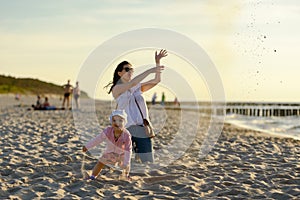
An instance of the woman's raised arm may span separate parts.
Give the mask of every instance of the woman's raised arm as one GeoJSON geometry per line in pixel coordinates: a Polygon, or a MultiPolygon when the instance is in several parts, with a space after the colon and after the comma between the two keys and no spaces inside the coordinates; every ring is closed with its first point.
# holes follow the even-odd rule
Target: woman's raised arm
{"type": "Polygon", "coordinates": [[[160,71],[163,67],[161,66],[157,66],[159,67],[154,67],[145,71],[142,73],[138,75],[134,78],[128,82],[123,82],[114,86],[114,88],[112,90],[112,94],[115,99],[117,98],[123,93],[139,83],[144,79],[150,74],[153,73],[157,73],[158,69],[160,71]]]}

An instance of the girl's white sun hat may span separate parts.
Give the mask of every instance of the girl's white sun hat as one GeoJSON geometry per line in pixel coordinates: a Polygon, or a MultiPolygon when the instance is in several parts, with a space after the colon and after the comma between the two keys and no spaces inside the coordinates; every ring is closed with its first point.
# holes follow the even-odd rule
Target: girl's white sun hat
{"type": "Polygon", "coordinates": [[[125,111],[123,110],[115,110],[113,111],[112,112],[109,119],[110,119],[111,124],[112,122],[112,117],[115,116],[119,116],[124,119],[126,125],[127,121],[127,115],[125,111]]]}

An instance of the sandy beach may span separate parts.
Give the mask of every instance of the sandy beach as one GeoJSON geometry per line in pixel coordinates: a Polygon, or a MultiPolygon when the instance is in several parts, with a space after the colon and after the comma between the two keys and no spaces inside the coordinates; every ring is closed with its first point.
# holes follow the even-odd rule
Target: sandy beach
{"type": "MultiPolygon", "coordinates": [[[[157,199],[300,199],[300,141],[288,138],[270,136],[262,133],[240,128],[228,124],[224,124],[223,130],[212,150],[206,156],[198,156],[209,126],[209,117],[201,117],[198,130],[192,142],[178,158],[172,158],[170,163],[163,165],[169,157],[171,149],[165,148],[171,142],[175,135],[180,114],[178,110],[166,110],[167,119],[160,132],[154,140],[154,148],[157,152],[162,151],[156,159],[156,165],[145,165],[136,163],[133,156],[132,161],[133,168],[131,172],[132,181],[118,180],[120,174],[119,170],[104,169],[97,181],[86,181],[83,177],[85,172],[90,173],[98,158],[91,153],[85,154],[80,150],[85,141],[82,136],[82,131],[91,132],[90,125],[86,124],[85,130],[78,130],[74,121],[73,112],[68,110],[44,111],[27,110],[36,99],[29,98],[22,100],[21,106],[12,96],[0,96],[0,132],[1,136],[0,147],[0,183],[0,199],[157,199]]],[[[96,107],[96,116],[101,129],[109,124],[110,105],[98,103],[96,107]]],[[[60,100],[52,101],[59,107],[60,100]]]]}

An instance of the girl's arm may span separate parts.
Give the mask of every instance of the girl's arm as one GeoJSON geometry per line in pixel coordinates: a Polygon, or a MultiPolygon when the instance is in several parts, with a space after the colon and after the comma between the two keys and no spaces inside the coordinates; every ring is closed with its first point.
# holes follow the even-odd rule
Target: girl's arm
{"type": "Polygon", "coordinates": [[[123,93],[139,83],[144,79],[150,74],[153,73],[157,73],[157,71],[159,71],[163,68],[160,66],[156,67],[154,67],[150,69],[149,69],[142,73],[137,76],[127,83],[124,83],[115,85],[113,89],[112,90],[113,97],[116,99],[117,98],[123,93]]]}
{"type": "Polygon", "coordinates": [[[130,166],[130,162],[132,154],[132,145],[131,136],[129,133],[126,138],[125,144],[124,161],[124,167],[130,166]]]}
{"type": "Polygon", "coordinates": [[[83,152],[84,150],[88,151],[86,150],[90,149],[104,141],[106,137],[105,132],[105,130],[99,134],[94,138],[87,143],[83,148],[83,152]]]}

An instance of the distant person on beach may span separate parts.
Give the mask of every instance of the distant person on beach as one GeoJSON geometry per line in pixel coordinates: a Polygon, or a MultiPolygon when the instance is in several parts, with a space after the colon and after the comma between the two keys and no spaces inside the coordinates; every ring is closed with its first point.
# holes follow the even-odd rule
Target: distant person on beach
{"type": "Polygon", "coordinates": [[[20,100],[20,94],[17,93],[15,96],[15,100],[18,100],[16,101],[20,100]]]}
{"type": "Polygon", "coordinates": [[[106,147],[105,151],[99,159],[97,163],[94,167],[91,175],[88,179],[94,180],[98,175],[104,167],[106,165],[113,165],[117,164],[123,169],[123,173],[126,179],[130,180],[129,174],[130,170],[131,157],[132,153],[132,145],[131,136],[129,132],[125,127],[126,122],[127,120],[127,116],[124,110],[114,110],[110,116],[111,125],[106,128],[98,135],[84,146],[82,150],[85,152],[106,140],[106,147]]]}
{"type": "Polygon", "coordinates": [[[64,98],[62,104],[62,108],[65,108],[65,101],[67,101],[67,107],[69,110],[69,106],[70,96],[72,92],[73,87],[72,86],[70,83],[70,80],[68,80],[67,84],[63,85],[64,91],[64,98]]]}
{"type": "Polygon", "coordinates": [[[174,102],[174,106],[180,106],[180,104],[177,98],[178,97],[175,97],[174,102]]]}
{"type": "Polygon", "coordinates": [[[53,106],[50,105],[48,97],[45,97],[45,99],[42,106],[42,109],[47,110],[56,110],[56,108],[57,107],[53,106]]]}
{"type": "Polygon", "coordinates": [[[151,99],[152,105],[154,105],[156,104],[156,100],[157,96],[156,92],[155,92],[152,97],[152,101],[151,99]]]}
{"type": "Polygon", "coordinates": [[[35,109],[33,110],[38,110],[42,109],[42,108],[41,98],[38,94],[36,104],[31,106],[35,109]]]}
{"type": "Polygon", "coordinates": [[[147,136],[145,130],[143,126],[143,119],[147,119],[149,121],[148,109],[144,98],[142,94],[157,85],[161,80],[161,73],[164,68],[165,67],[160,65],[160,59],[167,56],[167,51],[162,49],[159,53],[155,52],[156,67],[151,68],[138,75],[132,79],[134,69],[130,63],[126,61],[120,62],[114,72],[113,81],[105,87],[112,85],[108,93],[112,93],[113,97],[117,102],[117,108],[123,110],[127,113],[128,119],[126,126],[132,136],[133,147],[137,157],[143,162],[153,162],[154,160],[152,141],[152,139],[147,136]],[[141,83],[149,74],[155,74],[154,78],[148,81],[141,83]]]}
{"type": "Polygon", "coordinates": [[[41,97],[39,96],[37,96],[37,100],[36,105],[32,105],[33,109],[36,110],[56,110],[56,107],[55,106],[51,106],[49,102],[48,97],[45,97],[45,99],[43,103],[41,103],[41,97]]]}
{"type": "Polygon", "coordinates": [[[161,103],[162,106],[166,105],[165,104],[165,94],[166,93],[162,92],[161,103]]]}
{"type": "Polygon", "coordinates": [[[76,85],[73,90],[73,95],[76,107],[76,109],[79,109],[80,105],[79,107],[79,102],[80,92],[81,94],[79,86],[79,82],[77,80],[76,85]]]}
{"type": "Polygon", "coordinates": [[[50,104],[48,98],[49,97],[45,97],[44,104],[43,102],[43,107],[47,107],[51,105],[50,104]]]}

